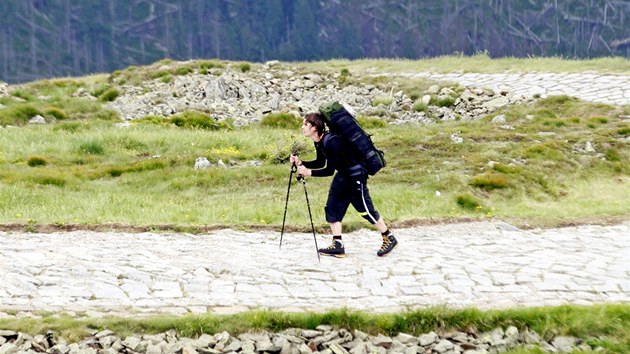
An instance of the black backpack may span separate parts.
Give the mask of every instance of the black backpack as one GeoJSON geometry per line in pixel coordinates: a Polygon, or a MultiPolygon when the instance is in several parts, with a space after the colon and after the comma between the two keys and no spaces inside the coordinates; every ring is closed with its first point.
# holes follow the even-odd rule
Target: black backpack
{"type": "Polygon", "coordinates": [[[386,166],[386,162],[384,156],[384,152],[376,148],[371,139],[370,135],[364,131],[353,116],[338,102],[334,101],[323,105],[319,107],[319,111],[323,116],[332,134],[338,135],[341,138],[352,144],[361,155],[362,162],[369,175],[374,175],[382,168],[386,166]]]}

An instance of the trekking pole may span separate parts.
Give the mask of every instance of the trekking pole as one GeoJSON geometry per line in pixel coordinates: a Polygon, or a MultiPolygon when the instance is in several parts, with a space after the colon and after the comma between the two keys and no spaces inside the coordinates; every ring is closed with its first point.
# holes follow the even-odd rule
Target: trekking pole
{"type": "Polygon", "coordinates": [[[297,179],[302,182],[304,188],[305,196],[307,204],[310,220],[311,225],[315,243],[315,247],[317,254],[319,263],[320,262],[321,262],[319,251],[316,238],[312,216],[307,190],[306,186],[306,182],[304,177],[300,175],[298,175],[297,179]]]}
{"type": "Polygon", "coordinates": [[[294,164],[292,164],[289,179],[287,192],[285,204],[284,214],[281,232],[281,235],[279,249],[281,249],[286,218],[287,211],[290,192],[292,178],[294,173],[297,171],[297,166],[294,164]]]}

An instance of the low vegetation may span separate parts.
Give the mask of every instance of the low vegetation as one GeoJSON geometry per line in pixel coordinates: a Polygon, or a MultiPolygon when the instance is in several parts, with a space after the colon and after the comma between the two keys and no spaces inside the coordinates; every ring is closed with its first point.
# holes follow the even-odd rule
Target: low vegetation
{"type": "Polygon", "coordinates": [[[292,129],[296,130],[300,128],[302,124],[302,119],[290,113],[269,113],[262,118],[259,125],[266,127],[279,128],[292,129]]]}
{"type": "MultiPolygon", "coordinates": [[[[64,338],[74,341],[83,339],[95,330],[110,329],[123,338],[133,334],[157,334],[174,328],[182,337],[196,337],[204,333],[214,334],[226,331],[233,335],[251,331],[267,330],[280,331],[289,328],[299,328],[312,329],[321,324],[352,330],[356,329],[374,335],[381,334],[393,336],[399,333],[418,335],[432,331],[439,332],[457,330],[480,334],[501,327],[515,326],[520,329],[531,329],[547,340],[559,335],[570,335],[583,339],[592,347],[601,347],[611,353],[625,353],[630,347],[630,307],[626,305],[595,305],[591,306],[568,306],[480,311],[476,309],[457,310],[442,308],[434,308],[391,314],[372,314],[344,309],[322,313],[289,313],[266,311],[255,311],[231,315],[191,315],[178,317],[170,316],[139,318],[97,318],[81,317],[75,318],[57,317],[44,314],[44,320],[24,318],[20,319],[0,319],[0,328],[19,331],[32,334],[45,334],[49,329],[64,338]]],[[[511,353],[540,353],[537,349],[527,350],[520,349],[511,353]]]]}

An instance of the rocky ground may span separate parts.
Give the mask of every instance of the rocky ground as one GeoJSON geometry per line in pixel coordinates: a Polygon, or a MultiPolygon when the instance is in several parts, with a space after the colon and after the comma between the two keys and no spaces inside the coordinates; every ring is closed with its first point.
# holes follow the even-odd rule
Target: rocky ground
{"type": "MultiPolygon", "coordinates": [[[[411,98],[403,92],[370,84],[341,84],[339,78],[341,74],[297,73],[300,69],[280,65],[276,62],[268,62],[259,69],[246,72],[228,69],[203,74],[195,73],[173,77],[168,83],[158,79],[144,82],[143,86],[120,84],[121,95],[107,106],[119,113],[125,121],[140,118],[148,115],[169,116],[189,110],[209,112],[219,120],[233,118],[237,125],[249,124],[260,120],[265,114],[273,112],[288,112],[297,115],[314,111],[324,102],[335,100],[342,102],[358,115],[382,117],[392,124],[413,123],[429,123],[437,120],[478,119],[506,105],[532,100],[533,96],[517,95],[505,90],[497,90],[469,87],[461,87],[452,83],[431,86],[420,98],[411,98]],[[422,103],[427,106],[426,110],[418,111],[413,108],[415,103],[422,103]],[[439,105],[435,102],[452,98],[451,104],[439,105]],[[381,100],[385,103],[374,105],[381,100]]],[[[158,68],[163,71],[174,70],[175,63],[158,68]]],[[[90,96],[85,90],[77,95],[90,96]]],[[[118,83],[125,83],[120,78],[118,83]]]]}
{"type": "Polygon", "coordinates": [[[424,353],[453,354],[462,353],[469,354],[498,353],[518,347],[529,348],[540,348],[544,351],[566,353],[575,350],[592,350],[590,346],[579,339],[567,336],[558,336],[549,341],[542,340],[538,334],[528,330],[520,331],[515,327],[510,327],[505,330],[498,328],[492,331],[477,334],[460,332],[451,332],[438,335],[435,331],[417,336],[401,333],[393,337],[381,335],[370,335],[357,330],[336,329],[322,325],[313,330],[297,329],[290,329],[277,333],[262,332],[241,334],[233,336],[226,332],[212,334],[204,334],[197,338],[179,337],[175,331],[171,331],[156,335],[132,336],[121,338],[110,331],[101,331],[77,343],[70,343],[58,338],[51,332],[46,335],[31,336],[27,334],[11,331],[0,331],[0,352],[7,354],[21,353],[86,354],[142,353],[151,354],[180,353],[188,354],[252,353],[308,354],[312,353],[333,354],[401,353],[408,354],[424,353]]]}

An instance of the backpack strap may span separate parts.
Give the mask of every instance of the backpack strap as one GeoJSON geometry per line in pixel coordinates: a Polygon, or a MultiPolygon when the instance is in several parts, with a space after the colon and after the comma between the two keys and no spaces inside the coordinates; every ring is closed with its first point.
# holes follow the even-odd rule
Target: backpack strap
{"type": "Polygon", "coordinates": [[[325,151],[328,143],[333,139],[338,139],[341,149],[339,152],[340,158],[345,165],[352,165],[353,163],[349,156],[350,152],[348,150],[348,145],[343,141],[342,137],[334,133],[328,132],[322,140],[322,146],[324,150],[323,152],[325,157],[325,151]]]}
{"type": "Polygon", "coordinates": [[[322,147],[323,149],[322,153],[326,156],[326,148],[328,144],[328,143],[332,137],[333,134],[329,132],[325,133],[323,138],[322,141],[322,147]]]}

